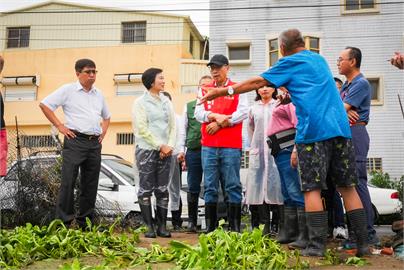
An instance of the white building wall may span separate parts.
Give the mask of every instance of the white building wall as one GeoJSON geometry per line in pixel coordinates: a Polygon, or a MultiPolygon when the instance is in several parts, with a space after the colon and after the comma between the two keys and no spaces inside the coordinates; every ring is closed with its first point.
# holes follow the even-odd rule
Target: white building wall
{"type": "MultiPolygon", "coordinates": [[[[291,28],[298,28],[305,35],[312,35],[320,37],[320,45],[321,53],[327,60],[334,75],[341,77],[337,72],[336,61],[340,52],[347,46],[354,46],[360,48],[363,54],[362,71],[365,76],[380,76],[382,79],[383,105],[372,105],[371,110],[370,122],[368,128],[371,140],[369,157],[378,157],[382,158],[383,171],[397,178],[404,174],[404,117],[401,112],[397,94],[401,95],[402,102],[404,102],[404,72],[397,69],[387,62],[396,50],[404,53],[404,5],[401,0],[387,1],[381,0],[380,11],[376,13],[342,15],[340,4],[344,2],[339,0],[319,1],[311,1],[307,0],[297,1],[288,0],[280,1],[276,0],[266,1],[250,0],[252,1],[211,1],[209,6],[212,10],[210,14],[210,56],[218,53],[226,54],[226,41],[234,39],[245,39],[251,41],[252,59],[251,64],[246,66],[231,66],[230,77],[237,82],[259,74],[268,68],[268,45],[267,40],[278,36],[281,31],[291,28]],[[298,8],[265,8],[230,10],[216,10],[221,8],[277,6],[298,6],[298,8]],[[328,7],[318,7],[318,5],[328,5],[328,7]],[[303,8],[304,5],[310,5],[310,8],[303,8]]],[[[256,93],[251,94],[251,101],[256,93]]]]}

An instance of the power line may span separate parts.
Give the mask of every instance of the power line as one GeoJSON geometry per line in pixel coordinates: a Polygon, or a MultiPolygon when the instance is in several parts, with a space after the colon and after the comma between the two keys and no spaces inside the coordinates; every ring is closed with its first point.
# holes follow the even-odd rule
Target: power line
{"type": "MultiPolygon", "coordinates": [[[[281,21],[296,21],[312,19],[318,20],[320,19],[324,19],[341,18],[341,15],[330,15],[326,16],[317,16],[295,17],[272,18],[256,19],[241,19],[223,20],[195,21],[198,23],[210,23],[215,24],[219,23],[222,25],[226,24],[243,23],[253,22],[256,23],[263,23],[281,21]]],[[[100,30],[108,30],[117,29],[121,27],[123,23],[94,23],[72,24],[71,23],[65,24],[29,24],[31,27],[36,26],[35,30],[56,30],[53,28],[48,29],[39,27],[66,26],[80,26],[80,27],[80,29],[76,28],[61,28],[57,30],[95,30],[93,28],[85,28],[81,27],[82,26],[119,26],[116,28],[100,28],[100,30]]],[[[147,22],[146,25],[161,25],[166,27],[164,28],[169,28],[166,26],[170,26],[180,27],[188,22],[147,22]]],[[[377,14],[377,19],[381,16],[402,15],[404,12],[391,12],[389,13],[383,13],[377,14]]],[[[3,24],[0,27],[13,27],[8,24],[7,25],[3,24]]],[[[153,26],[149,28],[163,28],[161,27],[155,27],[153,26]]]]}
{"type": "MultiPolygon", "coordinates": [[[[125,12],[136,12],[140,13],[161,12],[173,12],[196,11],[221,11],[244,10],[271,9],[278,9],[301,8],[316,8],[339,7],[345,6],[348,7],[355,7],[359,5],[353,4],[349,4],[341,3],[339,4],[326,4],[320,5],[316,4],[302,5],[284,5],[262,6],[256,6],[246,7],[248,6],[241,7],[211,8],[200,8],[178,9],[128,9],[120,10],[122,9],[100,10],[53,10],[31,11],[14,11],[2,12],[8,14],[47,14],[52,13],[56,14],[71,13],[102,13],[125,12]]],[[[384,6],[391,5],[404,4],[404,1],[399,1],[395,2],[383,2],[373,4],[376,6],[384,6]]]]}
{"type": "MultiPolygon", "coordinates": [[[[122,39],[92,39],[76,38],[78,39],[73,38],[69,39],[63,38],[30,38],[30,41],[62,41],[81,42],[79,41],[88,42],[118,42],[121,44],[122,39]]],[[[388,34],[384,35],[368,35],[352,36],[340,35],[342,36],[336,35],[324,36],[319,39],[322,39],[328,40],[333,39],[348,39],[346,38],[352,39],[375,38],[402,38],[402,34],[393,35],[388,34]]],[[[122,43],[122,45],[135,45],[144,43],[159,42],[189,42],[189,39],[147,39],[141,42],[126,43],[122,43]]],[[[267,38],[253,38],[255,39],[248,38],[244,38],[246,39],[241,38],[236,40],[241,41],[267,41],[267,38]]],[[[219,38],[217,39],[209,39],[211,41],[221,40],[225,38],[219,38]]],[[[7,40],[7,38],[0,38],[0,40],[7,40]]]]}

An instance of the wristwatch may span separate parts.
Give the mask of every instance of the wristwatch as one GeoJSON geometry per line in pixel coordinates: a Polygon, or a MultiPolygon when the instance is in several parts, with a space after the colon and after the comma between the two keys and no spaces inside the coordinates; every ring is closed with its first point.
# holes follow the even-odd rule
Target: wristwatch
{"type": "Polygon", "coordinates": [[[233,90],[232,86],[228,86],[227,93],[227,95],[232,96],[234,93],[234,88],[233,90]]]}

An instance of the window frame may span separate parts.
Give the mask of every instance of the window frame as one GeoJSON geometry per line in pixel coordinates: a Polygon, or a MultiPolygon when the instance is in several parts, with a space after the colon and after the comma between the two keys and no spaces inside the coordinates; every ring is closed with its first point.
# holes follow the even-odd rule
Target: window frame
{"type": "Polygon", "coordinates": [[[379,4],[380,0],[374,0],[374,8],[364,8],[362,9],[360,8],[362,0],[358,0],[359,4],[359,9],[355,10],[347,10],[346,7],[346,1],[348,0],[341,0],[341,14],[346,15],[354,14],[369,13],[379,13],[380,11],[380,6],[379,4]]]}
{"type": "MultiPolygon", "coordinates": [[[[273,52],[278,52],[278,60],[283,56],[280,50],[280,46],[278,38],[279,38],[279,33],[272,33],[268,35],[266,35],[266,65],[268,68],[272,67],[271,62],[270,53],[273,52]],[[278,49],[276,50],[270,50],[270,42],[274,40],[278,40],[278,49]]],[[[317,32],[311,32],[309,33],[302,33],[305,44],[306,49],[311,51],[315,50],[316,53],[321,54],[322,43],[322,39],[323,37],[321,33],[317,32]],[[318,43],[319,47],[318,49],[312,48],[310,46],[310,39],[313,38],[318,39],[318,43]]]]}
{"type": "Polygon", "coordinates": [[[147,40],[147,22],[146,20],[142,20],[140,21],[129,21],[121,22],[121,41],[120,39],[121,44],[134,44],[145,43],[147,40]],[[125,29],[125,27],[125,25],[134,24],[132,25],[139,24],[141,23],[144,24],[144,40],[136,40],[136,31],[137,29],[125,29]],[[124,41],[125,35],[125,30],[127,30],[126,31],[130,30],[134,31],[133,40],[134,41],[124,41]]]}
{"type": "Polygon", "coordinates": [[[250,65],[252,60],[252,44],[250,40],[228,40],[230,41],[226,41],[226,54],[229,60],[229,64],[232,65],[250,65]],[[249,52],[248,53],[249,56],[248,59],[243,59],[231,60],[230,57],[230,50],[233,48],[245,48],[243,47],[248,47],[249,52]]]}
{"type": "Polygon", "coordinates": [[[366,75],[366,78],[369,82],[369,84],[371,80],[373,80],[377,79],[379,83],[378,85],[377,94],[378,99],[371,99],[371,106],[380,106],[384,105],[384,81],[382,76],[380,75],[366,75]]]}
{"type": "Polygon", "coordinates": [[[381,172],[383,172],[383,158],[381,157],[368,157],[366,161],[366,168],[368,173],[370,173],[374,171],[381,172]],[[379,167],[381,168],[378,168],[379,167]]]}
{"type": "Polygon", "coordinates": [[[31,28],[31,26],[8,26],[10,27],[6,27],[6,35],[7,37],[5,43],[5,49],[22,49],[29,48],[30,46],[31,28]],[[18,46],[13,47],[9,47],[9,39],[10,41],[9,32],[13,29],[18,29],[19,31],[18,40],[17,38],[13,38],[13,40],[17,40],[18,42],[18,46]],[[28,29],[28,33],[27,46],[21,46],[21,41],[22,39],[21,34],[21,30],[23,30],[24,29],[28,29]]]}
{"type": "Polygon", "coordinates": [[[309,35],[305,35],[304,37],[305,45],[306,49],[316,53],[320,54],[321,50],[321,41],[320,37],[309,35]],[[317,39],[318,41],[318,48],[310,47],[311,44],[310,43],[311,39],[317,39]]]}
{"type": "Polygon", "coordinates": [[[278,58],[277,62],[282,56],[282,55],[280,51],[279,42],[278,38],[273,38],[268,40],[267,39],[268,60],[268,66],[270,67],[274,65],[271,65],[271,53],[276,53],[277,51],[278,58]],[[269,49],[271,48],[271,42],[276,40],[276,41],[278,44],[277,49],[273,50],[269,49]]]}

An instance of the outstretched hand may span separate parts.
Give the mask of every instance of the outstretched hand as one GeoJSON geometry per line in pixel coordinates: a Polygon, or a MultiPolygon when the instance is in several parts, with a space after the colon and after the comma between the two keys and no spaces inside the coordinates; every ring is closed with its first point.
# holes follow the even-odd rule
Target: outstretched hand
{"type": "Polygon", "coordinates": [[[214,99],[221,96],[225,96],[227,93],[227,88],[206,88],[206,94],[202,97],[198,97],[198,105],[214,99]]]}
{"type": "Polygon", "coordinates": [[[400,69],[404,69],[404,54],[400,54],[399,52],[395,52],[394,56],[390,59],[391,64],[395,66],[400,69]]]}

